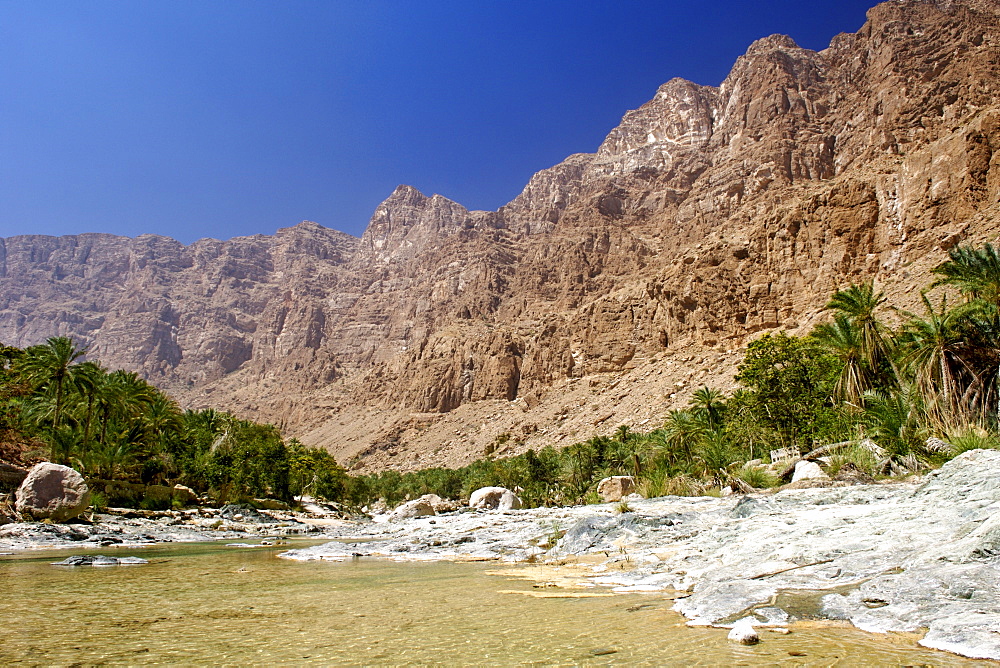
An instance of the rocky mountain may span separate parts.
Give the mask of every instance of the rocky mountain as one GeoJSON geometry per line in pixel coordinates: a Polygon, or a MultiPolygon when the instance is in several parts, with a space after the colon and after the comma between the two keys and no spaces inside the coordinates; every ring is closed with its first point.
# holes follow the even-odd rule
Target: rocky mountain
{"type": "Polygon", "coordinates": [[[510,450],[566,443],[624,424],[647,425],[705,381],[725,387],[745,342],[766,329],[805,330],[824,316],[819,309],[832,291],[853,281],[875,279],[901,306],[913,305],[933,266],[957,243],[996,239],[1000,197],[1000,6],[991,0],[893,0],[873,7],[859,33],[838,35],[823,52],[799,48],[790,37],[775,35],[754,42],[719,88],[671,79],[641,108],[628,112],[593,154],[577,154],[535,175],[519,196],[496,212],[470,211],[455,202],[402,185],[379,205],[360,239],[307,222],[266,235],[187,245],[149,234],[132,239],[98,234],[65,237],[25,236],[0,239],[0,341],[23,347],[54,335],[72,335],[109,365],[137,370],[193,407],[209,404],[280,424],[290,433],[365,468],[461,464],[498,439],[510,450]]]}

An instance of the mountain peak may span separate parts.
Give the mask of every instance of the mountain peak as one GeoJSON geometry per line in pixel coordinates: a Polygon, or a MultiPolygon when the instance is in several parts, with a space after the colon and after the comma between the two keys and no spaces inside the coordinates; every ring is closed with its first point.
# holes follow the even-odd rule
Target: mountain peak
{"type": "Polygon", "coordinates": [[[794,40],[790,36],[781,34],[774,34],[754,41],[747,50],[746,55],[750,56],[769,52],[781,49],[796,49],[800,48],[794,40]]]}

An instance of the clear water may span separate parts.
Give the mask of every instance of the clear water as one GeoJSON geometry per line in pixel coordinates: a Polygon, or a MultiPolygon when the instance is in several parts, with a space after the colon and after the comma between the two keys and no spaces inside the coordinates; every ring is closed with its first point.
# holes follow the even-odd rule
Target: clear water
{"type": "MultiPolygon", "coordinates": [[[[341,562],[298,563],[275,557],[283,548],[237,549],[217,544],[191,544],[88,552],[113,556],[140,555],[152,561],[149,565],[102,568],[50,566],[73,552],[31,553],[0,557],[0,629],[0,664],[59,665],[127,664],[268,665],[815,665],[946,665],[973,664],[952,655],[920,649],[912,636],[876,636],[845,628],[799,626],[788,637],[762,632],[762,644],[748,648],[728,643],[725,630],[687,628],[663,596],[640,594],[570,598],[539,598],[510,592],[533,592],[531,580],[494,574],[505,567],[478,563],[400,563],[369,559],[341,562]]],[[[564,590],[544,590],[547,596],[564,590]]]]}

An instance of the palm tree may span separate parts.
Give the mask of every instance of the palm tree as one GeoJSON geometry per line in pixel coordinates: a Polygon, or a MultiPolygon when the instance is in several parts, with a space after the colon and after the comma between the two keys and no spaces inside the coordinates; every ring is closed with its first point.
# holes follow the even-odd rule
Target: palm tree
{"type": "Polygon", "coordinates": [[[62,412],[64,392],[67,384],[72,378],[79,365],[73,364],[76,360],[87,353],[87,349],[78,349],[69,337],[50,337],[45,344],[29,347],[20,363],[24,372],[32,380],[47,387],[56,394],[52,422],[53,430],[58,426],[62,412]]]}
{"type": "Polygon", "coordinates": [[[593,480],[594,472],[598,469],[600,456],[593,443],[596,439],[604,439],[605,445],[611,442],[605,437],[596,437],[587,442],[574,444],[564,449],[564,456],[568,485],[578,499],[582,497],[593,480]]]}
{"type": "Polygon", "coordinates": [[[691,411],[681,410],[673,410],[668,413],[662,428],[663,442],[667,448],[668,456],[675,456],[678,452],[683,452],[687,465],[694,461],[693,454],[695,449],[708,432],[706,423],[695,416],[691,411]]]}
{"type": "Polygon", "coordinates": [[[866,435],[878,445],[876,449],[878,460],[875,471],[885,474],[896,472],[900,469],[913,471],[918,468],[916,456],[923,453],[925,439],[929,433],[922,427],[921,398],[913,386],[903,386],[897,391],[890,394],[872,390],[866,393],[865,411],[862,417],[866,435]]]}
{"type": "Polygon", "coordinates": [[[629,442],[632,438],[634,434],[628,424],[621,424],[615,431],[613,438],[619,443],[624,444],[629,442]]]}
{"type": "Polygon", "coordinates": [[[981,250],[971,247],[954,247],[949,252],[949,259],[933,269],[933,272],[942,276],[932,285],[950,285],[955,287],[970,299],[980,299],[1000,308],[1000,252],[987,242],[981,250]]]}
{"type": "Polygon", "coordinates": [[[872,372],[878,375],[882,366],[890,357],[890,348],[887,327],[876,317],[876,311],[887,299],[882,291],[876,293],[872,281],[861,285],[852,284],[846,289],[837,291],[826,305],[827,309],[844,316],[849,324],[857,331],[856,336],[861,358],[872,372]]]}
{"type": "MultiPolygon", "coordinates": [[[[949,260],[932,270],[941,276],[933,285],[949,285],[958,289],[966,298],[966,307],[958,312],[962,321],[959,326],[964,332],[967,351],[965,360],[973,370],[975,380],[970,386],[970,403],[978,403],[984,412],[998,395],[998,368],[1000,364],[1000,250],[987,243],[980,249],[969,247],[955,247],[949,251],[949,260]]],[[[993,413],[999,412],[994,404],[993,413]]]]}
{"type": "Polygon", "coordinates": [[[905,312],[910,319],[905,323],[899,336],[900,360],[907,374],[911,378],[925,405],[929,416],[942,427],[958,422],[968,422],[973,416],[973,407],[968,401],[982,387],[983,379],[968,362],[970,350],[964,331],[969,308],[948,309],[946,297],[942,297],[940,308],[935,309],[926,295],[921,294],[927,316],[923,318],[905,312]]]}
{"type": "Polygon", "coordinates": [[[737,454],[726,434],[718,431],[706,433],[704,438],[700,439],[695,462],[699,473],[703,476],[711,476],[716,484],[722,485],[728,477],[725,470],[736,460],[737,454]]]}
{"type": "Polygon", "coordinates": [[[181,434],[183,430],[182,413],[174,400],[162,393],[154,390],[150,400],[138,418],[142,435],[144,467],[143,477],[157,477],[169,471],[171,458],[171,445],[181,434]]]}
{"type": "Polygon", "coordinates": [[[861,333],[848,315],[836,312],[833,323],[824,323],[817,325],[811,334],[813,338],[823,349],[839,358],[841,365],[841,370],[834,388],[834,399],[840,402],[845,402],[856,405],[861,405],[863,393],[872,387],[872,375],[866,359],[868,355],[861,337],[861,333]]]}
{"type": "Polygon", "coordinates": [[[79,364],[72,378],[72,387],[84,397],[86,404],[82,445],[85,450],[89,447],[94,414],[94,406],[98,390],[104,381],[106,374],[105,370],[97,363],[92,361],[87,361],[79,364]]]}
{"type": "Polygon", "coordinates": [[[694,392],[689,402],[693,414],[705,423],[709,430],[717,430],[722,426],[725,403],[725,396],[721,391],[705,386],[694,392]]]}

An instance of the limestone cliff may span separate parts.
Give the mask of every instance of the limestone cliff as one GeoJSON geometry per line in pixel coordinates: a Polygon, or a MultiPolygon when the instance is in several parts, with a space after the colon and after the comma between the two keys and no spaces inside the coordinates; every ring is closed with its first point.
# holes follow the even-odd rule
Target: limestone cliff
{"type": "Polygon", "coordinates": [[[280,424],[292,433],[367,467],[465,462],[501,433],[511,433],[513,448],[568,442],[623,423],[653,422],[697,382],[725,382],[742,345],[761,330],[805,328],[822,316],[817,309],[835,287],[873,278],[905,306],[947,249],[958,242],[994,239],[1000,198],[1000,6],[984,0],[895,0],[874,7],[859,33],[839,35],[820,53],[800,48],[787,36],[770,36],[754,42],[719,88],[671,79],[641,108],[628,112],[593,154],[578,154],[534,176],[519,196],[496,212],[470,211],[455,202],[402,185],[378,207],[361,240],[308,222],[267,236],[201,241],[186,247],[165,237],[25,236],[0,240],[0,341],[25,346],[55,334],[73,335],[109,364],[137,370],[193,406],[214,405],[280,424]]]}

